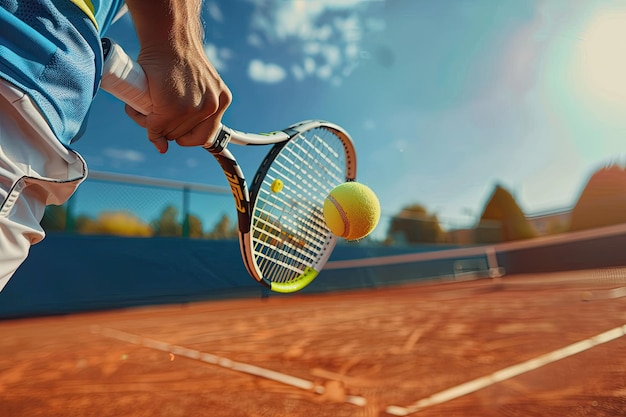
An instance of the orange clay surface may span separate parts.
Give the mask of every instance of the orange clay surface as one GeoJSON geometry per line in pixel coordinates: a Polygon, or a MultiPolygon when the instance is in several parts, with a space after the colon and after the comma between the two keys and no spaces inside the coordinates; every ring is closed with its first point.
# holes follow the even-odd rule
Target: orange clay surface
{"type": "Polygon", "coordinates": [[[417,416],[626,416],[626,403],[626,300],[623,281],[591,271],[544,275],[518,276],[450,283],[434,283],[318,295],[273,296],[267,299],[228,300],[38,318],[0,321],[0,417],[73,416],[227,417],[322,416],[386,416],[395,409],[417,416]],[[571,345],[584,350],[543,365],[530,361],[571,345]],[[525,362],[533,369],[495,381],[485,377],[525,362]],[[591,339],[593,347],[577,344],[613,329],[610,340],[591,339]]]}

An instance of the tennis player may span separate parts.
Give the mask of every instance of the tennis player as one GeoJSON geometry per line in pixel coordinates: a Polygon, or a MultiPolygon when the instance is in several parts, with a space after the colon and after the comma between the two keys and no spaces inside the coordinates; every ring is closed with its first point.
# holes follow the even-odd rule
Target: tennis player
{"type": "MultiPolygon", "coordinates": [[[[42,240],[45,234],[39,224],[47,204],[63,204],[87,176],[87,168],[84,159],[70,147],[82,135],[90,106],[99,85],[102,63],[101,38],[123,6],[122,0],[0,0],[0,291],[28,255],[30,246],[42,240]]],[[[167,151],[169,141],[175,141],[182,146],[202,146],[216,131],[224,112],[231,102],[231,93],[205,55],[200,14],[201,0],[127,0],[127,5],[134,22],[141,48],[138,60],[146,72],[153,102],[153,113],[147,117],[126,106],[126,112],[133,120],[146,129],[148,138],[161,154],[167,151]]]]}

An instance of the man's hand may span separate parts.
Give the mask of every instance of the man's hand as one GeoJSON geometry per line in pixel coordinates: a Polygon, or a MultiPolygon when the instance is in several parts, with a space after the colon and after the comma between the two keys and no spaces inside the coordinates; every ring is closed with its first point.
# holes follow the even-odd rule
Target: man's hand
{"type": "Polygon", "coordinates": [[[139,56],[138,61],[146,73],[153,105],[153,113],[146,116],[127,106],[125,111],[136,123],[147,129],[149,139],[162,154],[168,150],[168,141],[173,141],[182,146],[201,146],[212,140],[219,127],[221,117],[232,100],[231,92],[205,57],[203,51],[183,57],[164,55],[159,51],[153,53],[144,49],[139,56]]]}
{"type": "Polygon", "coordinates": [[[161,0],[155,1],[131,0],[126,2],[134,21],[141,47],[138,62],[143,68],[146,74],[153,104],[153,113],[149,115],[143,115],[128,106],[125,111],[136,123],[147,129],[149,139],[162,154],[168,150],[168,141],[175,141],[182,146],[201,146],[211,142],[220,125],[222,116],[233,99],[230,91],[206,56],[204,51],[202,30],[200,20],[200,0],[161,0]]]}

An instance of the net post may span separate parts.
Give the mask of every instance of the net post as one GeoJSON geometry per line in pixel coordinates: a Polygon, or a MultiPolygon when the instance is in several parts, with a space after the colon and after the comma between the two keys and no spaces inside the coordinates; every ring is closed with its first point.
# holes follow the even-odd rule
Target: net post
{"type": "Polygon", "coordinates": [[[497,254],[494,246],[490,246],[486,248],[486,253],[488,265],[489,275],[490,278],[499,278],[505,275],[505,271],[503,267],[498,266],[497,254]]]}
{"type": "Polygon", "coordinates": [[[190,233],[189,216],[189,198],[190,190],[188,186],[184,186],[182,190],[183,195],[182,208],[183,221],[182,222],[182,237],[189,237],[190,233]]]}
{"type": "Polygon", "coordinates": [[[76,226],[74,213],[75,211],[75,201],[77,192],[75,192],[68,200],[66,203],[65,224],[65,232],[72,233],[76,232],[76,226]]]}

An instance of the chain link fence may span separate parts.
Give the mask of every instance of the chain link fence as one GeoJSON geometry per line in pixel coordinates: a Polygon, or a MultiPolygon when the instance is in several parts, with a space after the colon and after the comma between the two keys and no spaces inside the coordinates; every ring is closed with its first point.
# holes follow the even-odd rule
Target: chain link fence
{"type": "Polygon", "coordinates": [[[70,233],[152,237],[159,236],[205,238],[236,238],[236,221],[230,188],[186,183],[142,177],[91,171],[88,178],[64,206],[48,206],[41,224],[46,232],[65,232],[70,233]]]}

